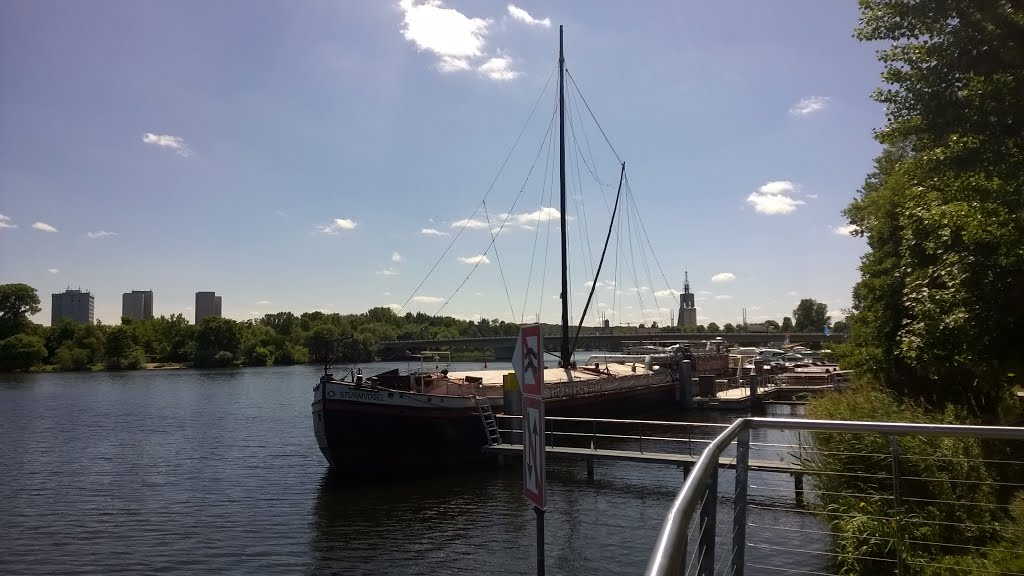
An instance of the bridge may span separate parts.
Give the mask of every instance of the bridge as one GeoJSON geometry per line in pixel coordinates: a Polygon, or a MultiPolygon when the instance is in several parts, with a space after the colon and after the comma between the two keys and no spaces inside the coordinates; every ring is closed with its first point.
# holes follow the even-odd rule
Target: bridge
{"type": "MultiPolygon", "coordinates": [[[[711,334],[686,334],[670,333],[634,334],[589,333],[580,335],[577,348],[608,351],[621,351],[624,342],[656,342],[666,345],[677,343],[697,343],[718,338],[729,344],[744,346],[778,345],[787,335],[779,332],[739,332],[711,334]]],[[[518,336],[495,336],[468,338],[408,340],[387,341],[381,344],[382,350],[394,353],[415,353],[426,350],[439,349],[492,349],[498,359],[511,358],[518,336]]],[[[846,341],[846,334],[800,333],[789,333],[790,343],[837,343],[846,341]]],[[[560,350],[561,338],[560,334],[544,334],[544,349],[553,353],[560,350]]]]}

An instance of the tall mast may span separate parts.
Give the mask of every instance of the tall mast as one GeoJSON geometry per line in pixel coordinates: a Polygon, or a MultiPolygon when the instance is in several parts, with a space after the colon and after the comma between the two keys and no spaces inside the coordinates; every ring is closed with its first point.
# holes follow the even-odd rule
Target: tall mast
{"type": "Polygon", "coordinates": [[[564,76],[565,64],[563,48],[563,28],[560,24],[559,29],[559,100],[560,174],[560,214],[562,274],[561,283],[562,316],[561,323],[561,349],[560,354],[563,367],[568,367],[570,363],[569,320],[567,240],[566,191],[565,160],[565,126],[564,103],[564,76]]]}

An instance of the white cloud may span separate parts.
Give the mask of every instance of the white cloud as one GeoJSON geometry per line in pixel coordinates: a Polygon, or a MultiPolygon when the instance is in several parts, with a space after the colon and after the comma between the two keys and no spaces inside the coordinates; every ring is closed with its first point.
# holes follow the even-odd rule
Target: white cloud
{"type": "Polygon", "coordinates": [[[257,305],[262,306],[271,305],[272,303],[271,301],[265,300],[261,300],[256,303],[257,305]]]}
{"type": "Polygon", "coordinates": [[[432,296],[416,296],[412,298],[412,302],[423,303],[439,303],[444,302],[444,298],[432,296]]]}
{"type": "Polygon", "coordinates": [[[489,264],[490,262],[486,255],[482,254],[480,255],[465,257],[458,257],[457,259],[461,262],[467,264],[479,264],[477,263],[489,264]]]}
{"type": "Polygon", "coordinates": [[[756,212],[770,215],[787,214],[796,210],[799,205],[805,205],[804,201],[791,197],[796,191],[796,185],[788,181],[772,181],[763,185],[756,191],[750,194],[746,199],[747,203],[754,207],[756,212]]]}
{"type": "Polygon", "coordinates": [[[190,305],[188,306],[186,306],[185,309],[187,311],[192,311],[193,309],[194,308],[190,305]]]}
{"type": "Polygon", "coordinates": [[[704,295],[711,295],[714,293],[713,292],[706,290],[700,290],[695,294],[704,295]]]}
{"type": "Polygon", "coordinates": [[[829,97],[817,96],[811,96],[800,99],[794,106],[790,108],[789,113],[798,116],[805,116],[823,110],[829,106],[831,100],[829,97]]]}
{"type": "Polygon", "coordinates": [[[470,229],[486,229],[488,226],[486,222],[482,220],[476,219],[462,219],[452,223],[451,226],[453,228],[460,228],[464,227],[470,229]]]}
{"type": "Polygon", "coordinates": [[[397,311],[402,309],[402,306],[398,304],[393,303],[391,304],[387,304],[386,307],[390,308],[393,310],[397,311]]]}
{"type": "Polygon", "coordinates": [[[731,300],[733,297],[730,295],[720,294],[722,295],[718,295],[714,296],[715,301],[716,300],[731,300]]]}
{"type": "Polygon", "coordinates": [[[677,297],[680,293],[679,291],[672,289],[666,289],[668,290],[663,290],[655,292],[654,295],[659,298],[670,297],[677,297]]]}
{"type": "Polygon", "coordinates": [[[399,275],[399,272],[389,268],[385,269],[381,269],[376,271],[376,275],[383,276],[395,276],[399,275]]]}
{"type": "Polygon", "coordinates": [[[178,155],[184,157],[188,157],[193,154],[192,150],[189,148],[181,137],[169,135],[161,135],[150,133],[144,133],[142,137],[142,141],[147,144],[151,144],[160,147],[170,148],[178,155]]]}
{"type": "Polygon", "coordinates": [[[17,225],[12,224],[10,217],[0,214],[0,229],[7,228],[17,228],[17,225]]]}
{"type": "Polygon", "coordinates": [[[828,310],[828,314],[831,318],[832,321],[834,321],[845,318],[847,316],[843,310],[828,310]]]}
{"type": "Polygon", "coordinates": [[[403,261],[402,257],[397,251],[393,251],[392,255],[391,256],[391,261],[397,263],[399,263],[403,261]]]}
{"type": "Polygon", "coordinates": [[[120,234],[113,232],[101,230],[94,232],[88,232],[87,235],[90,239],[97,239],[107,237],[117,236],[120,234]]]}
{"type": "Polygon", "coordinates": [[[60,270],[57,268],[49,268],[48,271],[49,273],[54,275],[59,274],[60,270]]]}
{"type": "Polygon", "coordinates": [[[527,11],[512,4],[508,4],[507,9],[509,14],[513,19],[531,26],[539,26],[547,28],[551,26],[550,18],[537,19],[530,15],[527,11]]]}
{"type": "Polygon", "coordinates": [[[49,232],[59,232],[56,228],[46,223],[42,222],[36,222],[32,224],[32,228],[40,231],[49,232]]]}
{"type": "Polygon", "coordinates": [[[762,307],[754,305],[756,306],[750,306],[748,309],[752,311],[758,311],[762,309],[760,308],[762,307]]]}
{"type": "Polygon", "coordinates": [[[806,197],[809,199],[816,199],[819,197],[818,194],[813,194],[807,193],[809,194],[805,194],[805,198],[806,197]]]}
{"type": "Polygon", "coordinates": [[[357,223],[349,219],[335,218],[330,224],[317,226],[316,229],[323,234],[336,235],[341,231],[346,230],[352,230],[357,227],[357,223]]]}
{"type": "Polygon", "coordinates": [[[728,283],[734,281],[737,277],[733,274],[728,272],[724,272],[715,275],[711,277],[711,282],[716,283],[728,283]]]}
{"type": "MultiPolygon", "coordinates": [[[[559,210],[553,207],[543,207],[543,206],[532,212],[511,215],[507,218],[509,222],[520,225],[534,225],[539,223],[560,219],[560,214],[559,210]]],[[[504,214],[500,217],[505,218],[504,214]]]]}
{"type": "Polygon", "coordinates": [[[857,232],[861,230],[859,227],[852,224],[842,226],[836,226],[833,230],[834,233],[838,235],[848,236],[857,232]]]}
{"type": "Polygon", "coordinates": [[[476,292],[475,291],[475,296],[482,297],[484,295],[483,292],[478,292],[480,291],[476,292]]]}
{"type": "Polygon", "coordinates": [[[792,296],[794,297],[798,295],[798,292],[796,291],[790,291],[786,293],[788,296],[792,296]]]}
{"type": "Polygon", "coordinates": [[[418,50],[433,52],[438,58],[438,68],[445,73],[470,69],[470,61],[485,56],[486,38],[490,21],[479,18],[471,18],[454,9],[445,7],[441,0],[426,0],[421,3],[414,0],[401,0],[398,5],[404,14],[402,33],[404,38],[414,44],[418,50]]]}
{"type": "Polygon", "coordinates": [[[493,80],[500,81],[507,81],[515,79],[521,74],[511,68],[511,60],[506,57],[498,56],[491,58],[482,64],[477,68],[478,72],[487,77],[493,80]]]}
{"type": "Polygon", "coordinates": [[[425,228],[421,230],[421,235],[432,236],[448,236],[450,233],[440,231],[432,228],[425,228]]]}

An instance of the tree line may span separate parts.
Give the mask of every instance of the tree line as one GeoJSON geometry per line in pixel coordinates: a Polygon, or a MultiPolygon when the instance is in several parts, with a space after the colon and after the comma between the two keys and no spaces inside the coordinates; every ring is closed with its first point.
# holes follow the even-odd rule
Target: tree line
{"type": "Polygon", "coordinates": [[[36,289],[24,284],[0,284],[0,369],[7,371],[40,368],[57,370],[134,369],[146,363],[180,363],[198,367],[287,365],[336,359],[343,362],[370,361],[378,354],[381,342],[402,339],[438,339],[518,335],[519,325],[496,320],[482,319],[474,321],[409,313],[399,316],[390,308],[378,307],[361,314],[308,312],[297,315],[290,312],[277,312],[252,320],[240,321],[217,317],[208,317],[193,325],[181,313],[142,321],[123,318],[121,325],[87,324],[64,321],[49,327],[33,323],[29,317],[42,311],[36,289]]]}
{"type": "MultiPolygon", "coordinates": [[[[269,313],[258,319],[240,321],[214,316],[192,325],[181,313],[147,320],[123,318],[120,325],[84,324],[66,320],[49,327],[33,323],[28,317],[41,311],[37,290],[25,284],[0,284],[0,368],[5,371],[39,369],[66,371],[98,369],[137,369],[148,363],[181,364],[203,367],[289,365],[337,359],[342,362],[363,362],[377,359],[382,341],[512,336],[518,335],[520,325],[499,320],[482,319],[474,321],[409,312],[400,316],[390,308],[378,307],[361,314],[309,312],[298,315],[288,312],[269,313]]],[[[780,323],[769,320],[765,324],[777,331],[816,332],[829,324],[826,306],[806,298],[794,311],[795,322],[787,316],[780,323]]],[[[706,326],[661,328],[662,332],[705,333],[730,333],[747,331],[747,326],[711,323],[706,326]]],[[[635,333],[642,327],[614,327],[614,332],[635,333]]],[[[559,326],[544,325],[545,333],[557,334],[559,326]]]]}

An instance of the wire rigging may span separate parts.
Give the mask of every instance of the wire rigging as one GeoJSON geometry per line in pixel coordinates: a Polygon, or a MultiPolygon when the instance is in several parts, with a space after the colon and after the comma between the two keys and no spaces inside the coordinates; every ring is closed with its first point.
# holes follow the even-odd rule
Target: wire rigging
{"type": "MultiPolygon", "coordinates": [[[[492,235],[491,240],[487,247],[480,255],[485,256],[489,252],[495,241],[497,236],[507,223],[524,192],[527,184],[534,170],[545,145],[543,140],[540,146],[523,183],[514,199],[509,212],[505,214],[496,234],[492,235]]],[[[433,316],[437,317],[444,309],[451,300],[462,288],[484,260],[484,258],[478,258],[469,272],[459,285],[443,303],[433,316]]],[[[546,139],[552,128],[554,123],[555,114],[553,113],[549,122],[545,138],[546,139]]]]}
{"type": "Polygon", "coordinates": [[[466,229],[469,223],[478,211],[491,192],[520,141],[536,111],[553,78],[556,67],[551,72],[542,90],[507,155],[499,167],[498,171],[490,183],[483,197],[470,216],[456,234],[445,250],[433,264],[426,275],[412,292],[396,313],[401,313],[413,299],[441,262],[447,255],[458,239],[466,229]]]}
{"type": "Polygon", "coordinates": [[[498,247],[496,243],[496,234],[492,227],[487,208],[485,202],[483,205],[483,209],[489,232],[492,238],[492,243],[494,250],[496,261],[508,301],[510,308],[511,317],[514,321],[515,315],[515,311],[511,299],[500,258],[498,247]]]}

